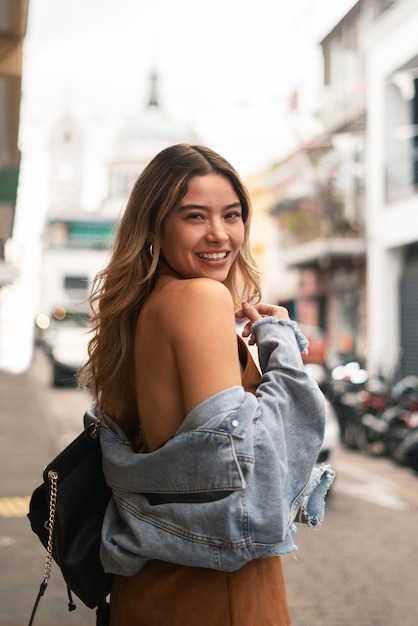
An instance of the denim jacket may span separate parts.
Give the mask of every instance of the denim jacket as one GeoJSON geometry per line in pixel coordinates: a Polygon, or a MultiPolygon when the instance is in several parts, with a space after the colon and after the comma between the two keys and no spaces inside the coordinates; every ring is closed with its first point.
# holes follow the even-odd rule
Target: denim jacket
{"type": "MultiPolygon", "coordinates": [[[[252,325],[257,340],[262,377],[255,396],[239,386],[229,388],[208,398],[189,413],[174,437],[162,447],[150,453],[135,453],[121,429],[106,415],[99,430],[105,478],[112,490],[112,496],[103,521],[101,559],[106,572],[132,576],[142,569],[149,559],[158,559],[184,565],[231,571],[236,570],[252,559],[283,554],[296,549],[292,538],[296,530],[293,521],[303,521],[311,527],[318,526],[324,517],[324,497],[333,480],[334,472],[329,466],[314,467],[323,440],[325,420],[325,400],[317,385],[305,372],[299,350],[304,348],[305,339],[293,322],[266,316],[252,325]]],[[[86,424],[95,419],[94,404],[88,408],[85,418],[86,424]]]]}

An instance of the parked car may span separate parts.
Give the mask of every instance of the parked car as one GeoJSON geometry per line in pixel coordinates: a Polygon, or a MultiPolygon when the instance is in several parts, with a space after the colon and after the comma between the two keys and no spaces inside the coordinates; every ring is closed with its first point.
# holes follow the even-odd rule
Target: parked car
{"type": "MultiPolygon", "coordinates": [[[[340,444],[340,428],[338,419],[334,407],[324,394],[326,409],[326,419],[324,439],[317,461],[319,463],[332,464],[340,444]]],[[[325,367],[316,363],[305,363],[305,368],[308,373],[318,384],[322,391],[327,379],[327,372],[325,367]]]]}
{"type": "Polygon", "coordinates": [[[86,327],[87,315],[79,311],[67,311],[60,307],[55,309],[50,319],[50,323],[43,333],[43,346],[50,360],[52,367],[52,384],[57,387],[62,386],[74,386],[76,382],[76,378],[77,372],[87,355],[87,346],[89,339],[89,335],[86,327]]]}

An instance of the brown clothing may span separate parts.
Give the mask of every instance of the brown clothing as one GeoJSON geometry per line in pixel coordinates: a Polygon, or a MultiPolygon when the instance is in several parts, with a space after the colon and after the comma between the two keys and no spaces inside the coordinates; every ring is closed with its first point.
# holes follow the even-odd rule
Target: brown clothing
{"type": "MultiPolygon", "coordinates": [[[[252,560],[237,571],[230,572],[183,566],[156,560],[150,562],[134,577],[115,576],[111,596],[111,626],[289,626],[291,623],[280,557],[252,560]]],[[[238,344],[240,361],[243,366],[242,383],[246,391],[254,393],[260,380],[260,374],[243,340],[238,337],[238,344]]]]}

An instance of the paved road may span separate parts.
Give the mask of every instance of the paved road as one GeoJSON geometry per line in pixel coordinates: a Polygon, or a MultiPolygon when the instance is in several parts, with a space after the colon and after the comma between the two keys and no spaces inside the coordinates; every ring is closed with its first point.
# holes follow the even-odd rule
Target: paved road
{"type": "MultiPolygon", "coordinates": [[[[327,505],[326,519],[318,532],[300,526],[295,539],[300,551],[283,559],[294,626],[414,626],[418,623],[416,559],[418,547],[418,475],[385,459],[370,458],[347,450],[340,450],[334,462],[337,478],[327,505]]],[[[16,376],[0,372],[0,476],[0,626],[26,626],[43,573],[44,550],[30,528],[26,515],[29,495],[41,480],[42,467],[81,429],[83,411],[89,400],[87,394],[73,389],[54,389],[50,387],[48,366],[42,354],[37,354],[28,373],[16,376]]],[[[35,626],[94,625],[94,612],[79,603],[75,613],[68,613],[66,593],[59,571],[55,565],[45,596],[41,603],[35,626]]]]}

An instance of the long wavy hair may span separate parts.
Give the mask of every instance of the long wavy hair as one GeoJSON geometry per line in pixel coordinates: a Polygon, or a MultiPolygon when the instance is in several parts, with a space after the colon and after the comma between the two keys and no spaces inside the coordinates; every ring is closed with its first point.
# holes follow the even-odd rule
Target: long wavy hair
{"type": "Polygon", "coordinates": [[[137,419],[134,386],[134,336],[137,319],[143,305],[153,288],[160,256],[160,235],[163,223],[166,217],[186,194],[189,182],[192,178],[213,173],[220,174],[229,180],[241,203],[244,225],[244,241],[232,266],[225,284],[229,289],[237,309],[241,308],[242,300],[256,301],[260,299],[259,273],[252,258],[249,245],[249,231],[251,208],[249,194],[235,169],[221,156],[207,147],[197,145],[177,144],[164,149],[152,159],[142,172],[134,185],[118,228],[111,258],[107,266],[94,278],[90,299],[90,324],[92,336],[88,346],[88,357],[79,374],[79,384],[90,389],[100,411],[104,411],[121,424],[127,419],[137,419]],[[150,255],[150,239],[154,249],[150,255]]]}

